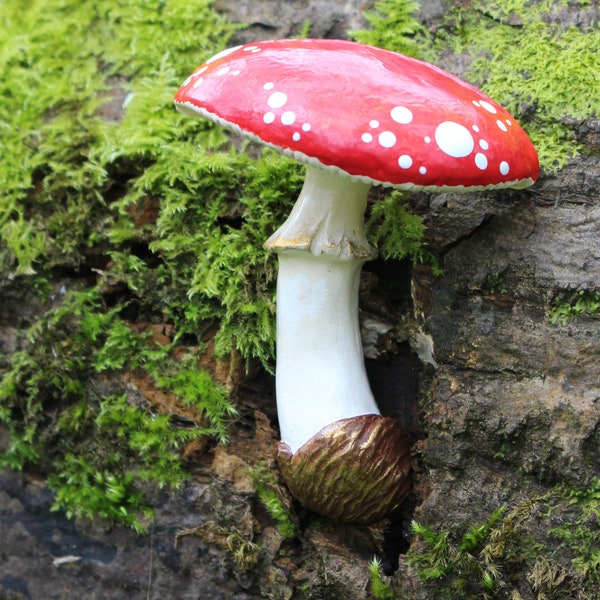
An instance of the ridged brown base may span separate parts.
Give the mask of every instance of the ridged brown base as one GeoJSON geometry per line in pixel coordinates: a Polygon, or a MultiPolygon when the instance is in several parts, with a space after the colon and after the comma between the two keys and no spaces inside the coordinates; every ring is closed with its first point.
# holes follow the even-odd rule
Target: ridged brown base
{"type": "Polygon", "coordinates": [[[410,488],[410,438],[399,423],[393,419],[376,415],[364,415],[338,421],[323,428],[293,454],[287,444],[280,442],[278,448],[278,459],[280,471],[293,496],[306,507],[323,516],[339,521],[363,524],[373,523],[389,515],[404,499],[410,488]]]}

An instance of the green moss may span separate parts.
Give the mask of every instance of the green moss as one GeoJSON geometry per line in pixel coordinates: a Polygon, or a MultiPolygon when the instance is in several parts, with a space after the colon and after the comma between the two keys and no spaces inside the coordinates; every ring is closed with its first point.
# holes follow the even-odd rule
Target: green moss
{"type": "Polygon", "coordinates": [[[421,524],[413,523],[413,531],[418,541],[408,554],[407,560],[433,597],[457,600],[461,598],[488,597],[503,599],[521,598],[523,592],[534,596],[566,600],[576,597],[590,600],[596,596],[600,573],[600,559],[597,542],[599,534],[599,482],[594,480],[587,489],[574,489],[558,486],[540,497],[532,498],[509,510],[503,507],[496,510],[484,524],[467,527],[464,532],[450,531],[435,531],[421,524]]]}
{"type": "Polygon", "coordinates": [[[600,316],[600,293],[583,290],[579,291],[566,296],[562,296],[555,299],[554,305],[550,311],[550,319],[552,323],[560,322],[563,326],[569,321],[575,318],[583,316],[593,317],[600,316]]]}
{"type": "Polygon", "coordinates": [[[451,540],[448,532],[438,533],[416,522],[412,524],[413,533],[423,539],[427,547],[426,551],[421,553],[415,552],[409,556],[409,563],[415,567],[420,578],[426,581],[443,579],[449,583],[448,590],[453,590],[453,594],[474,593],[476,589],[482,593],[486,590],[490,591],[495,587],[498,574],[497,566],[490,561],[478,559],[483,555],[484,546],[489,537],[492,530],[503,514],[505,509],[501,507],[494,512],[488,521],[480,525],[473,526],[463,533],[459,541],[455,545],[451,540]]]}
{"type": "Polygon", "coordinates": [[[379,199],[370,209],[366,223],[366,227],[370,237],[383,258],[390,260],[398,260],[409,259],[416,263],[423,263],[430,264],[436,274],[440,274],[441,270],[436,258],[428,249],[424,241],[424,236],[426,228],[421,217],[411,212],[406,200],[406,194],[395,190],[379,199]]]}
{"type": "MultiPolygon", "coordinates": [[[[202,163],[197,159],[194,172],[196,177],[204,175],[209,185],[218,185],[218,192],[200,207],[195,203],[193,194],[179,194],[181,203],[176,210],[162,213],[157,223],[159,237],[150,247],[165,256],[177,271],[179,282],[186,282],[188,299],[181,304],[194,312],[192,324],[213,319],[220,323],[215,342],[218,354],[225,354],[236,348],[246,357],[258,357],[268,369],[273,358],[275,341],[274,292],[276,276],[275,258],[262,249],[263,242],[285,218],[302,184],[302,171],[298,165],[265,150],[261,160],[253,161],[242,156],[233,165],[228,155],[212,157],[205,173],[200,170],[202,163]]],[[[172,196],[174,187],[170,184],[167,195],[172,196]]],[[[179,320],[180,327],[186,328],[190,325],[179,320]]],[[[188,312],[186,320],[193,316],[188,312]]]]}
{"type": "Polygon", "coordinates": [[[172,107],[172,95],[191,69],[209,54],[222,48],[233,28],[211,10],[209,1],[181,2],[115,2],[105,7],[89,1],[60,1],[28,3],[27,8],[4,2],[0,7],[0,60],[4,68],[0,82],[0,119],[3,141],[0,151],[0,186],[3,191],[0,218],[4,271],[12,275],[30,273],[43,256],[44,267],[81,265],[83,249],[106,240],[115,222],[110,200],[139,190],[144,181],[138,182],[145,169],[166,153],[165,143],[185,140],[191,155],[195,146],[214,148],[217,139],[223,141],[223,135],[207,132],[177,116],[172,107]]]}
{"type": "Polygon", "coordinates": [[[411,56],[421,56],[423,51],[421,40],[425,32],[424,28],[415,17],[415,13],[418,8],[418,3],[411,0],[381,0],[376,2],[374,10],[366,11],[365,16],[370,25],[370,29],[352,31],[351,35],[359,42],[387,49],[411,56]]]}
{"type": "Polygon", "coordinates": [[[235,26],[218,16],[208,0],[117,1],[105,6],[86,0],[32,1],[26,5],[0,4],[0,125],[3,142],[0,146],[0,282],[39,290],[41,303],[51,306],[48,282],[55,272],[79,279],[87,289],[68,295],[34,322],[28,347],[0,361],[0,420],[10,432],[10,445],[2,454],[2,466],[39,468],[57,492],[57,505],[72,515],[101,515],[139,527],[147,506],[141,492],[144,480],[174,486],[184,474],[177,455],[186,441],[203,434],[223,441],[232,407],[221,389],[190,363],[171,360],[166,348],[154,347],[128,323],[163,322],[172,326],[175,344],[201,345],[206,331],[216,331],[215,344],[218,353],[240,352],[247,361],[257,357],[268,370],[272,368],[274,349],[275,258],[262,250],[263,242],[285,218],[302,184],[302,168],[268,150],[257,157],[254,146],[241,147],[216,125],[177,114],[171,101],[179,85],[199,63],[225,47],[235,26]],[[152,418],[142,405],[131,406],[122,388],[94,392],[92,383],[100,377],[119,382],[118,374],[144,368],[157,387],[194,406],[203,416],[203,423],[184,430],[165,417],[152,418]]]}
{"type": "Polygon", "coordinates": [[[0,466],[16,468],[35,465],[49,476],[48,485],[56,491],[55,508],[64,509],[69,516],[100,516],[142,529],[145,517],[151,512],[143,490],[145,481],[160,486],[178,486],[186,476],[179,454],[184,445],[199,437],[208,436],[225,441],[227,419],[236,412],[224,393],[205,372],[170,357],[168,346],[159,346],[124,323],[118,309],[106,310],[96,289],[67,293],[61,304],[35,323],[29,332],[30,346],[10,356],[9,368],[0,382],[0,420],[10,432],[11,442],[0,456],[0,466]],[[156,389],[177,396],[184,417],[190,410],[197,420],[174,420],[175,414],[151,414],[159,409],[136,400],[122,378],[113,375],[140,371],[148,374],[156,389]]]}
{"type": "MultiPolygon", "coordinates": [[[[600,537],[600,479],[595,478],[587,489],[572,489],[563,491],[563,497],[574,510],[571,511],[570,518],[565,520],[559,525],[548,530],[549,536],[560,541],[560,549],[565,548],[571,557],[571,564],[579,577],[600,583],[600,545],[598,541],[600,537]]],[[[559,505],[554,503],[551,510],[556,511],[559,505]]]]}
{"type": "Polygon", "coordinates": [[[286,507],[286,505],[283,494],[277,484],[273,475],[266,464],[260,464],[256,468],[249,470],[255,484],[258,498],[272,518],[276,521],[278,530],[284,538],[292,539],[298,535],[298,527],[293,516],[291,507],[286,507]]]}
{"type": "Polygon", "coordinates": [[[369,584],[370,590],[374,598],[378,600],[395,600],[399,597],[394,592],[390,584],[383,580],[382,573],[382,565],[381,561],[378,557],[374,557],[369,563],[369,584]]]}
{"type": "Polygon", "coordinates": [[[236,27],[213,11],[209,0],[117,1],[106,7],[86,0],[52,0],[20,6],[0,4],[0,125],[3,142],[0,146],[0,281],[22,288],[36,287],[42,303],[51,305],[48,282],[55,272],[80,279],[85,290],[65,296],[59,306],[48,310],[30,329],[30,345],[9,357],[0,357],[0,419],[8,429],[12,440],[0,459],[5,466],[36,468],[50,477],[49,483],[57,492],[57,505],[72,515],[98,514],[139,527],[147,506],[141,492],[144,480],[174,486],[185,474],[178,456],[184,444],[197,436],[209,436],[223,442],[233,408],[222,389],[194,365],[193,347],[202,345],[206,331],[216,331],[216,350],[223,355],[236,349],[248,360],[256,357],[271,369],[274,350],[274,303],[275,259],[262,250],[262,243],[282,221],[301,185],[302,169],[268,151],[254,161],[217,126],[178,114],[172,104],[178,86],[200,62],[224,48],[236,27]],[[172,419],[151,416],[144,405],[128,406],[122,388],[95,393],[90,384],[99,377],[118,382],[120,373],[138,369],[148,373],[156,387],[202,414],[202,423],[183,429],[172,419]],[[192,344],[190,361],[172,360],[166,347],[157,347],[130,327],[130,322],[165,322],[173,331],[174,345],[192,344]],[[116,493],[115,480],[124,484],[116,493]]]}

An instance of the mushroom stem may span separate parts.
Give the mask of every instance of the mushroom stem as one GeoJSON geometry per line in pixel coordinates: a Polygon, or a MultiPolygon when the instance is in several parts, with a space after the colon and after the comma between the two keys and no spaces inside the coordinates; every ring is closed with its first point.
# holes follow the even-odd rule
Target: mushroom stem
{"type": "Polygon", "coordinates": [[[279,230],[266,242],[265,247],[279,254],[279,268],[277,290],[277,350],[276,387],[278,415],[282,441],[289,445],[293,453],[325,426],[345,418],[379,413],[366,376],[358,319],[358,293],[360,270],[365,261],[376,256],[364,235],[363,219],[369,185],[333,171],[309,166],[304,187],[289,217],[279,230]]]}

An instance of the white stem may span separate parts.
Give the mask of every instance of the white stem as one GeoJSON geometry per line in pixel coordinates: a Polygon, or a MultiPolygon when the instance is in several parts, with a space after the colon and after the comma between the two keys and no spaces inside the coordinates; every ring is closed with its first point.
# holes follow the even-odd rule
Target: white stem
{"type": "Polygon", "coordinates": [[[265,243],[265,248],[278,252],[285,252],[293,250],[305,250],[315,255],[328,254],[342,259],[362,259],[363,261],[374,258],[376,254],[365,237],[363,220],[370,184],[352,180],[350,177],[337,172],[308,165],[302,190],[287,220],[265,243]]]}
{"type": "Polygon", "coordinates": [[[276,384],[278,416],[282,440],[290,446],[293,453],[323,427],[340,419],[366,414],[379,414],[366,377],[358,319],[358,291],[360,271],[363,263],[375,255],[364,236],[363,219],[369,185],[330,171],[309,167],[305,185],[287,221],[264,245],[279,253],[279,269],[277,290],[277,351],[276,384]]]}

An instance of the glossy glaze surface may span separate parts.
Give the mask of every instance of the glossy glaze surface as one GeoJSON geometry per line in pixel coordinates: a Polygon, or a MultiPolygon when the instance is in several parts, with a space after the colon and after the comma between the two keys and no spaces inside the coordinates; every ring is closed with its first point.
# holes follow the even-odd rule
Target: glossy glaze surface
{"type": "Polygon", "coordinates": [[[280,442],[278,449],[278,462],[281,473],[293,495],[307,507],[321,515],[340,521],[368,524],[376,522],[388,516],[398,508],[409,492],[411,485],[411,439],[395,419],[374,415],[363,415],[334,422],[320,430],[293,455],[286,443],[280,442]]]}
{"type": "Polygon", "coordinates": [[[526,134],[506,110],[474,87],[432,65],[395,53],[348,41],[311,39],[266,41],[233,48],[214,57],[195,70],[178,91],[174,102],[180,110],[199,114],[257,138],[301,160],[339,169],[356,177],[409,189],[420,188],[524,187],[536,180],[539,170],[537,154],[526,134]]]}

